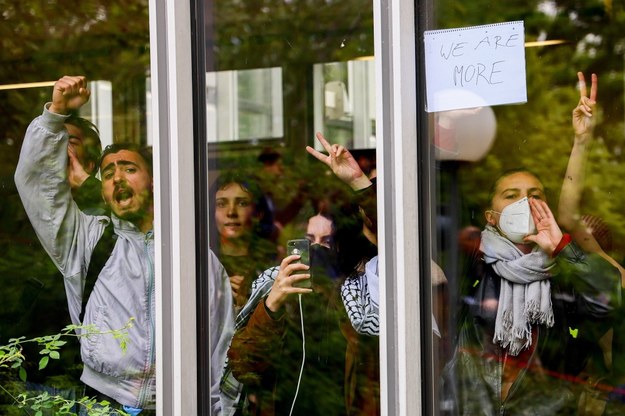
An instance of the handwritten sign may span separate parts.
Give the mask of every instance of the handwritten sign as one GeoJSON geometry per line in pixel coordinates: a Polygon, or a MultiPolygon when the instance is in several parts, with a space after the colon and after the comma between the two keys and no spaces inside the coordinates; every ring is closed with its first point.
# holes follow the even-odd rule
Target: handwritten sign
{"type": "Polygon", "coordinates": [[[434,112],[494,105],[527,102],[525,71],[524,26],[523,21],[518,21],[463,28],[428,31],[424,32],[427,102],[427,112],[434,112]]]}

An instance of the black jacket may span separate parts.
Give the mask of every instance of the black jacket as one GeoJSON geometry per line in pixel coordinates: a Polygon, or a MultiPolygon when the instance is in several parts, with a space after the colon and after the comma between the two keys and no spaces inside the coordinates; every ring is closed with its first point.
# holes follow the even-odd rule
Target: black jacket
{"type": "Polygon", "coordinates": [[[553,327],[534,326],[532,346],[514,358],[493,341],[494,330],[501,280],[490,265],[485,264],[480,253],[475,259],[464,283],[467,288],[461,295],[462,303],[455,354],[446,369],[444,382],[447,398],[459,414],[474,415],[511,414],[551,415],[558,414],[576,414],[578,398],[582,388],[578,376],[592,353],[591,347],[613,325],[614,311],[620,303],[620,275],[614,267],[599,255],[584,253],[572,242],[558,254],[551,284],[551,296],[555,322],[553,327]],[[502,389],[508,388],[508,395],[502,401],[502,389]]]}

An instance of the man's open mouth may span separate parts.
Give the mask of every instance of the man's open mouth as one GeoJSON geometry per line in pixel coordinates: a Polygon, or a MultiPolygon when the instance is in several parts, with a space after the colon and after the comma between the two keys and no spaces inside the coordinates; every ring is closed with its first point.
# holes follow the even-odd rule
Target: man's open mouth
{"type": "Polygon", "coordinates": [[[132,190],[126,189],[120,189],[115,195],[115,201],[119,204],[129,203],[133,196],[133,194],[132,190]]]}

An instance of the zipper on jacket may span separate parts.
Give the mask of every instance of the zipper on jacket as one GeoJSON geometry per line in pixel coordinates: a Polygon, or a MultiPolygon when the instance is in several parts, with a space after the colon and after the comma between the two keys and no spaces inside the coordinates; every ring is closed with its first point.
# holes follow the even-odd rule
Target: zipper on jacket
{"type": "Polygon", "coordinates": [[[147,259],[148,277],[148,284],[146,292],[147,300],[147,318],[149,326],[149,345],[148,362],[150,366],[149,371],[144,373],[143,385],[140,392],[139,398],[139,402],[142,405],[148,401],[147,396],[150,390],[150,384],[149,382],[153,375],[152,369],[155,362],[155,326],[154,317],[152,313],[152,300],[154,292],[154,262],[151,254],[150,244],[153,240],[153,231],[149,231],[144,238],[144,251],[147,259]]]}

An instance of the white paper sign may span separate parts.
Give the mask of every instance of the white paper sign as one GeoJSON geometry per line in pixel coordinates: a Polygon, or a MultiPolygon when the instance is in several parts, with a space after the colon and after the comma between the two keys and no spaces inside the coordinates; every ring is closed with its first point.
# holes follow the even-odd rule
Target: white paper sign
{"type": "Polygon", "coordinates": [[[434,112],[475,107],[527,102],[525,68],[524,25],[521,21],[462,28],[428,31],[424,32],[427,102],[427,112],[434,112]]]}

